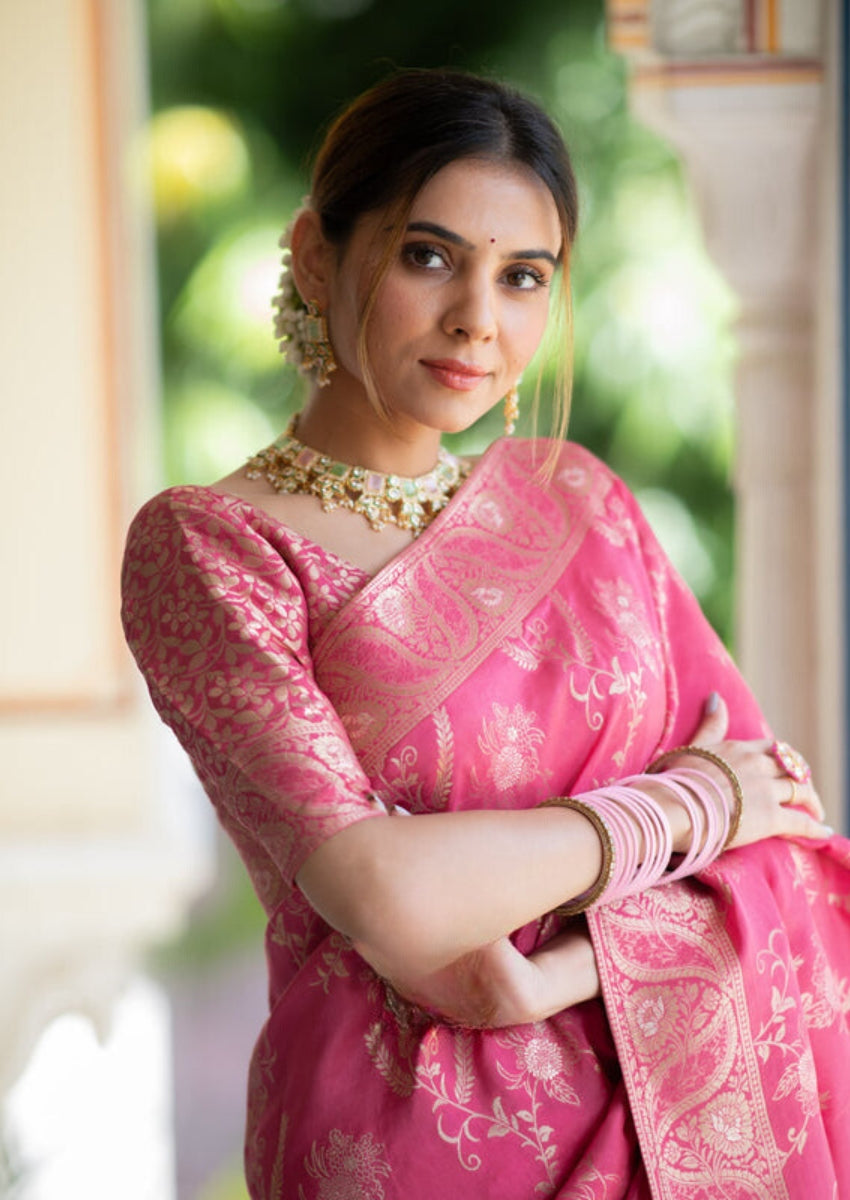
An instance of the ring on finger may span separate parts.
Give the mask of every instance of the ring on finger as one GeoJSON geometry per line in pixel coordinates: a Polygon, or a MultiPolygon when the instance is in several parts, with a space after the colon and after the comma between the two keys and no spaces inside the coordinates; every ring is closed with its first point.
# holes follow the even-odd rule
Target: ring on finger
{"type": "Polygon", "coordinates": [[[795,805],[797,802],[797,782],[792,778],[790,779],[791,787],[791,793],[789,798],[782,803],[786,805],[795,805]]]}
{"type": "Polygon", "coordinates": [[[811,778],[811,768],[803,756],[788,743],[775,740],[770,747],[768,752],[776,761],[785,773],[794,781],[801,784],[807,783],[811,778]]]}

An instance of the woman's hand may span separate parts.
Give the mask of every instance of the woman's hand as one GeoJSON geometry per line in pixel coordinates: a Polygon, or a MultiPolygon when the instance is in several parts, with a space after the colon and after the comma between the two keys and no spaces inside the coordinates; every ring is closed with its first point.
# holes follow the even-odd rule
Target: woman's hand
{"type": "MultiPolygon", "coordinates": [[[[821,839],[831,836],[833,830],[824,823],[824,811],[819,797],[811,782],[803,784],[792,781],[770,752],[772,742],[766,739],[747,741],[726,740],[728,712],[725,702],[715,694],[716,702],[707,704],[705,714],[691,739],[692,743],[711,750],[723,758],[738,775],[744,798],[740,824],[731,846],[740,846],[774,836],[821,839]]],[[[701,758],[684,754],[675,758],[669,765],[688,766],[712,775],[728,795],[730,783],[720,770],[701,758]]],[[[657,778],[663,783],[663,772],[657,778]]]]}
{"type": "MultiPolygon", "coordinates": [[[[491,1028],[536,1022],[599,994],[599,983],[592,946],[585,925],[578,925],[556,936],[528,957],[521,954],[506,936],[474,951],[432,975],[416,979],[396,976],[389,981],[404,998],[430,1010],[435,1010],[450,1023],[473,1028],[491,1028]]],[[[368,951],[355,943],[355,948],[368,960],[368,951]]]]}

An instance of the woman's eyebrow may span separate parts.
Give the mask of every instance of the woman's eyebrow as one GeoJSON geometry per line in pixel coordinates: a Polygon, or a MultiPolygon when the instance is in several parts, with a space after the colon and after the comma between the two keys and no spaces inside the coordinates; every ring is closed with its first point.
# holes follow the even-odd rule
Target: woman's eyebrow
{"type": "Polygon", "coordinates": [[[418,221],[409,223],[407,228],[408,232],[419,232],[430,233],[462,248],[470,251],[475,249],[474,245],[456,233],[438,224],[424,221],[418,221]]]}
{"type": "MultiPolygon", "coordinates": [[[[475,245],[456,233],[438,224],[425,221],[410,222],[407,228],[407,232],[418,232],[429,233],[464,249],[470,251],[475,250],[475,245]]],[[[548,262],[555,268],[558,264],[558,260],[549,250],[536,248],[513,251],[503,256],[506,259],[542,259],[548,262]]]]}

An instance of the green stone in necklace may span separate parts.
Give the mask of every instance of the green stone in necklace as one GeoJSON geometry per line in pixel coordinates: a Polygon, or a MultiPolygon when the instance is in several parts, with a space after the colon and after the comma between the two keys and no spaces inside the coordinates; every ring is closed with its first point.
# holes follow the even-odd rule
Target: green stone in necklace
{"type": "Polygon", "coordinates": [[[298,422],[295,416],[286,432],[271,445],[249,459],[245,473],[248,479],[265,478],[277,492],[312,494],[319,498],[325,511],[343,508],[363,515],[374,529],[379,530],[390,523],[418,535],[448,503],[468,475],[471,464],[440,447],[437,464],[430,472],[415,478],[407,478],[337,461],[304,445],[293,436],[298,422]]]}

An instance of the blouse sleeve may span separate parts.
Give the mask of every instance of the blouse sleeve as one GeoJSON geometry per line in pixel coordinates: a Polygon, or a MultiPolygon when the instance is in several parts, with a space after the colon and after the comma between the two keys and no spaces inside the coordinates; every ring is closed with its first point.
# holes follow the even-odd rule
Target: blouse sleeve
{"type": "Polygon", "coordinates": [[[290,887],[302,863],[324,840],[355,821],[382,813],[370,798],[370,786],[331,704],[315,683],[308,649],[306,605],[299,584],[276,550],[217,498],[195,500],[167,492],[151,500],[138,514],[129,532],[122,577],[122,616],[127,640],[146,681],[155,707],[180,740],[225,824],[234,823],[262,845],[290,887]]]}
{"type": "Polygon", "coordinates": [[[620,483],[625,502],[631,510],[644,562],[648,571],[660,622],[667,673],[668,708],[661,750],[689,742],[702,718],[705,702],[712,691],[718,692],[727,704],[729,712],[729,738],[752,739],[770,736],[769,728],[757,702],[729,653],[704,615],[694,595],[670,562],[631,493],[620,483]]]}

